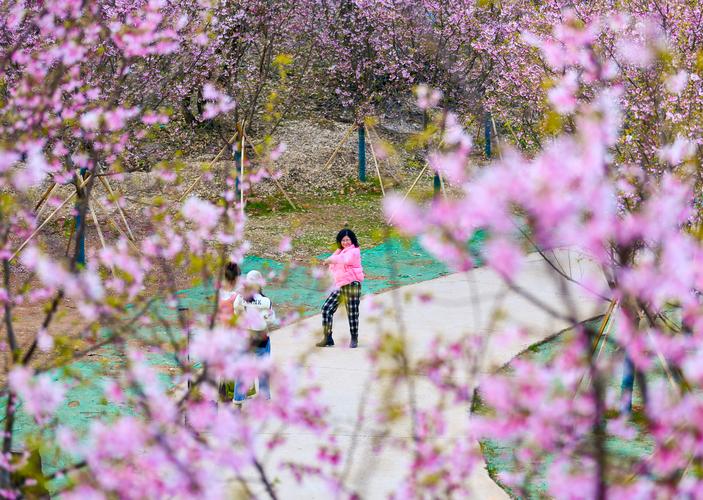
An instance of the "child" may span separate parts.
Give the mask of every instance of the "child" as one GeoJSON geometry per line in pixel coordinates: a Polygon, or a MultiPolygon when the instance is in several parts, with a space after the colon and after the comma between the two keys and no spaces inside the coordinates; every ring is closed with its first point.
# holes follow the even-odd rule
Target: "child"
{"type": "MultiPolygon", "coordinates": [[[[230,262],[225,266],[224,279],[219,292],[218,301],[217,319],[219,324],[226,325],[230,324],[234,316],[235,309],[234,304],[239,296],[236,290],[238,277],[242,274],[238,264],[230,262]]],[[[232,400],[235,382],[233,381],[223,381],[219,386],[219,391],[221,400],[226,401],[232,400]]]]}
{"type": "Polygon", "coordinates": [[[337,235],[336,240],[339,248],[329,257],[325,261],[329,266],[333,276],[335,288],[325,301],[322,307],[322,320],[324,336],[323,340],[315,345],[319,347],[326,347],[334,345],[332,334],[333,317],[338,307],[341,298],[345,303],[351,336],[350,348],[358,347],[359,309],[361,290],[361,283],[364,279],[358,242],[355,233],[348,229],[342,229],[337,235]]]}
{"type": "Polygon", "coordinates": [[[234,303],[239,295],[236,290],[237,281],[241,273],[239,266],[235,262],[230,262],[225,266],[224,278],[220,290],[218,298],[218,322],[222,324],[226,324],[233,318],[234,312],[234,303]]]}
{"type": "MultiPolygon", "coordinates": [[[[270,339],[268,334],[270,328],[278,324],[270,299],[264,295],[262,285],[264,281],[260,271],[253,270],[246,274],[246,283],[244,292],[235,300],[234,307],[235,311],[245,315],[252,322],[250,326],[251,336],[251,347],[257,357],[269,357],[271,350],[270,339]],[[252,317],[252,313],[257,316],[252,317]]],[[[259,389],[266,399],[270,399],[269,377],[266,373],[259,376],[259,389]]],[[[241,383],[236,381],[234,391],[234,401],[240,403],[246,399],[246,394],[241,393],[241,383]]]]}

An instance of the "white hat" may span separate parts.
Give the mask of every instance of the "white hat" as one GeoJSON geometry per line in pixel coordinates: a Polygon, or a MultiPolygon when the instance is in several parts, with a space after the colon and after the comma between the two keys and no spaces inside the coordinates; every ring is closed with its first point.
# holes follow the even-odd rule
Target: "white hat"
{"type": "Polygon", "coordinates": [[[265,285],[264,284],[264,280],[262,274],[257,270],[252,270],[247,273],[246,277],[246,281],[250,284],[255,284],[261,286],[265,285]]]}

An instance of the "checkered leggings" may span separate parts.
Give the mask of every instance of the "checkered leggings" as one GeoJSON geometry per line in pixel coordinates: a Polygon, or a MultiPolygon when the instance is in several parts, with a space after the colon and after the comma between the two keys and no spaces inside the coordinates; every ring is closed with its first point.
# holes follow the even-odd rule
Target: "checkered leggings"
{"type": "Polygon", "coordinates": [[[358,335],[359,323],[359,308],[361,292],[361,282],[355,281],[338,289],[332,292],[325,301],[322,307],[322,318],[324,335],[328,337],[332,335],[333,317],[341,300],[345,304],[351,335],[355,336],[358,335]]]}

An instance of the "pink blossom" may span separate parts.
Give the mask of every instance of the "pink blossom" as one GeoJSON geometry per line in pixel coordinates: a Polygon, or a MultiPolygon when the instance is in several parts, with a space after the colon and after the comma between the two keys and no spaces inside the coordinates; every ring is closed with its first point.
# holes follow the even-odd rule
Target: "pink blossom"
{"type": "Polygon", "coordinates": [[[80,119],[81,126],[87,130],[96,130],[100,127],[101,114],[100,110],[94,109],[83,114],[80,119]]]}
{"type": "Polygon", "coordinates": [[[428,161],[433,170],[446,177],[452,183],[460,184],[464,182],[466,178],[466,163],[467,159],[466,154],[460,151],[446,153],[434,153],[430,154],[428,161]]]}
{"type": "Polygon", "coordinates": [[[46,159],[42,150],[42,146],[38,143],[33,143],[28,146],[27,157],[24,169],[18,169],[14,172],[13,183],[16,188],[21,191],[25,191],[31,187],[35,186],[43,181],[50,170],[50,166],[46,159]]]}
{"type": "Polygon", "coordinates": [[[425,225],[422,220],[422,215],[415,204],[403,198],[398,194],[389,194],[384,200],[383,206],[384,212],[389,223],[395,223],[404,231],[410,234],[417,234],[424,229],[425,225]]]}
{"type": "Polygon", "coordinates": [[[286,236],[286,237],[282,238],[280,242],[279,241],[278,251],[281,253],[287,253],[291,251],[292,249],[292,240],[290,237],[286,236]]]}
{"type": "Polygon", "coordinates": [[[684,70],[680,70],[675,74],[671,76],[666,80],[665,84],[668,91],[675,95],[680,95],[685,89],[688,83],[689,79],[689,73],[684,70]]]}
{"type": "Polygon", "coordinates": [[[65,452],[74,453],[78,452],[81,448],[79,441],[74,431],[63,425],[59,425],[56,432],[57,443],[65,452]]]}
{"type": "Polygon", "coordinates": [[[13,151],[8,151],[0,148],[0,173],[4,173],[17,162],[20,158],[19,154],[13,151]]]}
{"type": "Polygon", "coordinates": [[[211,119],[220,114],[225,113],[235,108],[235,102],[228,96],[221,92],[211,83],[206,83],[203,87],[203,96],[208,101],[206,104],[202,119],[206,120],[211,119]]]}
{"type": "Polygon", "coordinates": [[[181,210],[183,216],[192,221],[198,226],[208,230],[214,228],[218,223],[221,212],[219,208],[209,202],[194,196],[190,196],[185,202],[181,210]]]}
{"type": "Polygon", "coordinates": [[[227,328],[216,327],[212,330],[207,330],[199,329],[194,332],[190,348],[190,353],[194,359],[206,362],[215,374],[224,377],[232,378],[236,369],[232,362],[247,348],[247,331],[235,330],[227,328]]]}
{"type": "Polygon", "coordinates": [[[630,38],[623,38],[618,41],[617,49],[618,54],[626,63],[641,67],[647,67],[652,63],[654,56],[650,48],[638,41],[630,38]]]}
{"type": "Polygon", "coordinates": [[[271,161],[277,161],[287,149],[287,145],[284,143],[280,143],[273,149],[272,149],[269,155],[271,161]]]}
{"type": "Polygon", "coordinates": [[[683,161],[694,156],[697,148],[694,142],[678,134],[673,143],[667,145],[661,148],[659,152],[659,156],[662,161],[665,161],[671,165],[677,165],[683,161]]]}
{"type": "Polygon", "coordinates": [[[576,94],[578,90],[578,76],[575,70],[569,70],[563,78],[559,81],[557,85],[548,91],[548,97],[557,112],[561,114],[565,114],[572,113],[576,108],[576,94]]]}
{"type": "Polygon", "coordinates": [[[488,265],[495,270],[502,276],[508,279],[512,279],[519,271],[524,257],[522,252],[515,244],[504,239],[491,239],[486,245],[486,260],[488,265]]]}
{"type": "Polygon", "coordinates": [[[442,96],[441,90],[434,89],[430,89],[427,85],[421,84],[416,87],[417,105],[422,109],[429,109],[435,107],[439,102],[442,96]]]}
{"type": "Polygon", "coordinates": [[[50,351],[54,345],[54,341],[53,336],[50,335],[46,330],[42,328],[38,331],[37,336],[37,346],[41,351],[46,352],[50,351]]]}
{"type": "Polygon", "coordinates": [[[20,395],[24,403],[24,410],[41,424],[45,423],[48,419],[63,402],[66,389],[61,383],[53,381],[51,377],[47,373],[34,376],[32,368],[20,366],[15,366],[10,372],[8,376],[8,381],[11,388],[20,395]]]}

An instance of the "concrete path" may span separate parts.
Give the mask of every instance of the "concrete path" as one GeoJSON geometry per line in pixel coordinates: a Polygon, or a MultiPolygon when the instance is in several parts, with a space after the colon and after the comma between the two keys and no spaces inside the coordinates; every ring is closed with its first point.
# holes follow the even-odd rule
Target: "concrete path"
{"type": "MultiPolygon", "coordinates": [[[[314,316],[272,333],[272,356],[275,363],[297,360],[311,370],[301,370],[305,377],[320,385],[322,400],[329,406],[337,443],[346,451],[353,445],[354,453],[348,470],[350,482],[365,499],[387,498],[398,487],[412,457],[402,447],[410,444],[412,434],[409,418],[401,418],[390,424],[382,424],[377,417],[392,403],[408,412],[409,384],[384,380],[372,382],[375,376],[369,357],[383,333],[399,331],[399,323],[404,326],[410,360],[428,351],[429,340],[438,334],[450,340],[470,333],[475,344],[476,372],[471,372],[468,360],[456,360],[468,374],[472,384],[480,384],[480,375],[501,366],[530,345],[570,326],[565,320],[553,317],[531,301],[508,289],[501,278],[488,269],[480,268],[467,273],[455,274],[363,298],[359,350],[348,349],[349,336],[346,318],[342,307],[335,318],[335,347],[322,349],[313,347],[321,336],[320,315],[314,316]],[[526,336],[503,334],[515,327],[525,328],[526,336]],[[374,449],[382,439],[385,444],[380,451],[374,449]]],[[[536,253],[527,259],[515,284],[562,314],[570,313],[581,321],[604,313],[607,304],[580,286],[561,277],[536,253]]],[[[288,459],[315,464],[319,435],[289,434],[285,445],[267,458],[268,470],[278,470],[277,465],[288,459]]],[[[578,282],[586,280],[604,287],[605,282],[599,269],[584,257],[566,249],[553,254],[553,263],[578,282]]],[[[333,497],[323,483],[309,480],[299,485],[287,472],[281,470],[277,477],[276,489],[281,499],[325,499],[333,497]]],[[[471,481],[475,499],[507,498],[506,494],[490,479],[484,467],[477,467],[471,481]]],[[[449,440],[460,438],[470,415],[466,405],[457,405],[450,402],[445,410],[449,440]]],[[[423,408],[437,401],[438,393],[425,377],[415,377],[413,391],[418,407],[423,408]]],[[[398,366],[386,360],[382,366],[392,369],[398,366]]]]}

